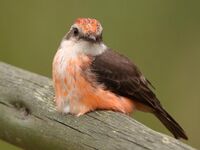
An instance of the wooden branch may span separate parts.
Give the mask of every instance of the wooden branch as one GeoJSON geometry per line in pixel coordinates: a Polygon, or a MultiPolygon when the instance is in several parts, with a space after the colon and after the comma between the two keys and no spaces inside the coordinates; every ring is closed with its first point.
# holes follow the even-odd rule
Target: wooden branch
{"type": "Polygon", "coordinates": [[[90,149],[113,150],[138,149],[145,150],[149,149],[153,150],[157,149],[176,150],[182,149],[187,150],[192,150],[193,148],[171,137],[154,131],[131,118],[123,114],[109,111],[96,111],[80,117],[76,117],[71,115],[64,115],[57,112],[53,101],[54,94],[51,80],[50,79],[0,62],[0,138],[17,146],[30,150],[63,150],[70,149],[79,150],[90,149]]]}

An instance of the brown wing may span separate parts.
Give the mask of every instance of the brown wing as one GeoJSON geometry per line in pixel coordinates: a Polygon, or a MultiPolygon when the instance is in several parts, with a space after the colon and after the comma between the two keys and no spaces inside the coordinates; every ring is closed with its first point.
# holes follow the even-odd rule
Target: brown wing
{"type": "Polygon", "coordinates": [[[118,95],[130,98],[136,100],[141,103],[151,107],[151,108],[158,109],[160,108],[160,103],[150,88],[149,89],[150,82],[144,78],[144,77],[137,67],[126,57],[119,54],[111,50],[107,50],[102,54],[98,56],[95,57],[94,61],[93,61],[90,69],[95,74],[97,78],[97,82],[101,84],[104,84],[106,89],[111,91],[118,95]]]}
{"type": "Polygon", "coordinates": [[[152,110],[152,111],[155,115],[172,133],[175,137],[176,138],[181,138],[188,139],[187,136],[181,126],[163,109],[159,101],[156,97],[155,95],[149,87],[150,84],[152,86],[150,82],[144,78],[144,77],[137,67],[127,58],[126,57],[114,52],[111,50],[107,50],[102,54],[98,56],[96,56],[91,65],[90,71],[95,74],[97,81],[101,84],[105,85],[106,89],[111,91],[118,95],[126,97],[137,101],[153,109],[152,110]]]}

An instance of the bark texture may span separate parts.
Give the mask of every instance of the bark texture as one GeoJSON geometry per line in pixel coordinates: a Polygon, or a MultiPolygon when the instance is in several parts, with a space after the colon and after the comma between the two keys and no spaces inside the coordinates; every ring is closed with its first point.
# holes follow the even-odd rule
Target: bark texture
{"type": "Polygon", "coordinates": [[[31,150],[42,150],[46,149],[51,150],[80,150],[89,149],[114,150],[124,150],[128,149],[149,150],[163,149],[170,150],[192,150],[193,148],[169,136],[156,132],[133,119],[123,114],[109,111],[96,111],[80,117],[75,117],[71,115],[64,115],[57,112],[55,108],[54,100],[54,94],[51,79],[43,76],[20,69],[4,63],[0,62],[0,138],[24,149],[31,150]]]}

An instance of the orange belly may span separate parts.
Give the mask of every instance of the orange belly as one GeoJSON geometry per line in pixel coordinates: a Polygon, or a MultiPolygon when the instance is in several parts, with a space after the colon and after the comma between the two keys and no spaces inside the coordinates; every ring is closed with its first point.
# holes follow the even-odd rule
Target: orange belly
{"type": "Polygon", "coordinates": [[[102,86],[98,86],[94,87],[87,81],[82,77],[79,77],[79,79],[81,79],[77,84],[77,86],[81,95],[80,102],[79,100],[80,105],[85,105],[86,107],[87,108],[82,110],[78,113],[84,114],[86,112],[98,109],[110,110],[119,111],[125,113],[129,113],[133,111],[134,107],[133,101],[123,97],[115,95],[115,94],[109,91],[105,90],[104,89],[102,86]]]}
{"type": "Polygon", "coordinates": [[[90,63],[90,59],[86,56],[80,56],[76,59],[72,59],[65,63],[67,64],[61,64],[64,62],[59,62],[64,58],[60,58],[59,52],[54,58],[53,69],[53,77],[55,92],[55,100],[59,111],[67,113],[71,113],[77,115],[81,115],[93,110],[100,109],[119,111],[125,113],[129,113],[133,111],[135,107],[133,101],[127,98],[116,95],[113,93],[104,89],[103,85],[99,85],[95,83],[91,83],[91,81],[86,80],[82,73],[82,68],[87,67],[90,63]],[[64,65],[65,67],[61,66],[64,65]]]}

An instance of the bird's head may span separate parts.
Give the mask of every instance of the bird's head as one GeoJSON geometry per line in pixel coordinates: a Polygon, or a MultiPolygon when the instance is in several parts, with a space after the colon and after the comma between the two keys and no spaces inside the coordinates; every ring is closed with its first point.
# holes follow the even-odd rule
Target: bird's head
{"type": "Polygon", "coordinates": [[[95,19],[85,18],[78,18],[75,22],[71,27],[69,32],[67,33],[66,38],[66,39],[70,39],[83,40],[94,42],[101,42],[102,40],[102,31],[103,29],[99,21],[95,19]]]}

